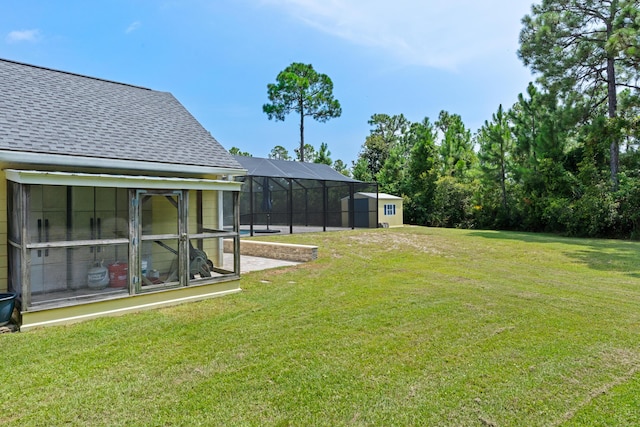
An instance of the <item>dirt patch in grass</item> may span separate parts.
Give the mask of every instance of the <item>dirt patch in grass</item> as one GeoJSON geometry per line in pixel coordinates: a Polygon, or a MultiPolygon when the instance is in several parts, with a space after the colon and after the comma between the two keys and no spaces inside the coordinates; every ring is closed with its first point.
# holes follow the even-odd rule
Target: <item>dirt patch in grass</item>
{"type": "Polygon", "coordinates": [[[438,254],[442,253],[441,248],[436,247],[433,241],[429,241],[429,236],[421,235],[404,234],[396,233],[391,234],[387,233],[365,233],[351,236],[349,240],[355,245],[360,246],[374,245],[382,251],[387,252],[410,248],[423,253],[438,254]]]}

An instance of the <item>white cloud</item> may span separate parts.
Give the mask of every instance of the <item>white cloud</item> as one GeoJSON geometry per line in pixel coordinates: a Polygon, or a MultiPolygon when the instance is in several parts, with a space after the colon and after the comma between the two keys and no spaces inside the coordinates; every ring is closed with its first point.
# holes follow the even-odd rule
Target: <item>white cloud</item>
{"type": "Polygon", "coordinates": [[[37,29],[33,29],[29,30],[21,30],[11,31],[6,37],[6,41],[9,43],[14,43],[26,41],[29,42],[35,42],[39,40],[40,36],[40,31],[37,29]]]}
{"type": "Polygon", "coordinates": [[[515,54],[518,44],[518,36],[521,26],[521,19],[530,9],[531,0],[422,0],[260,0],[264,4],[283,9],[296,19],[323,32],[358,45],[380,50],[404,64],[450,69],[454,69],[481,57],[507,50],[515,54]]]}
{"type": "Polygon", "coordinates": [[[137,30],[141,26],[141,22],[137,21],[131,23],[127,29],[124,32],[128,34],[131,33],[137,30]]]}

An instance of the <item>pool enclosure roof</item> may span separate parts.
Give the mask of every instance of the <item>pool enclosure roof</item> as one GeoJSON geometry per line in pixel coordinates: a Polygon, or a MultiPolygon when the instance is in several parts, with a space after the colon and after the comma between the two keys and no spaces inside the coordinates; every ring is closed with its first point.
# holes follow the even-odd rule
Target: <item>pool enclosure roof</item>
{"type": "Polygon", "coordinates": [[[355,183],[362,182],[346,176],[338,172],[326,164],[309,163],[303,162],[252,157],[234,156],[236,160],[243,168],[247,170],[247,175],[260,177],[281,178],[302,179],[326,181],[334,181],[350,183],[355,183]]]}

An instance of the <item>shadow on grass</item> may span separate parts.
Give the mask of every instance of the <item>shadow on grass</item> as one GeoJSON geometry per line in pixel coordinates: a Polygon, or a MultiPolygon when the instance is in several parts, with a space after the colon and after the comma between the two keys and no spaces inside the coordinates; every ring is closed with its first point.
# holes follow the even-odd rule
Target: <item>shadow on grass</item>
{"type": "Polygon", "coordinates": [[[640,242],[636,242],[606,239],[592,239],[572,238],[540,233],[510,232],[495,231],[474,231],[471,235],[490,239],[503,240],[517,240],[527,243],[567,245],[566,249],[559,248],[563,254],[584,264],[593,269],[601,271],[613,271],[622,273],[635,278],[640,278],[640,242]]]}

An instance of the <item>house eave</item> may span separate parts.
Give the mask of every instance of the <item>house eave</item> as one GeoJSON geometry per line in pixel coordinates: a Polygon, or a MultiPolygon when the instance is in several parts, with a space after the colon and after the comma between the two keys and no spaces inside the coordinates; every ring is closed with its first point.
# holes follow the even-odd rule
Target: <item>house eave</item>
{"type": "Polygon", "coordinates": [[[58,154],[39,153],[18,151],[0,150],[0,165],[3,169],[20,167],[20,165],[26,165],[45,166],[61,168],[74,168],[87,170],[132,171],[139,173],[149,173],[187,175],[202,175],[243,176],[248,172],[244,169],[238,168],[216,167],[142,161],[62,155],[58,154]]]}
{"type": "Polygon", "coordinates": [[[138,188],[167,189],[210,190],[233,191],[240,191],[243,183],[230,180],[217,180],[190,178],[144,176],[77,173],[5,169],[6,180],[24,184],[38,184],[80,186],[105,187],[138,188]]]}

